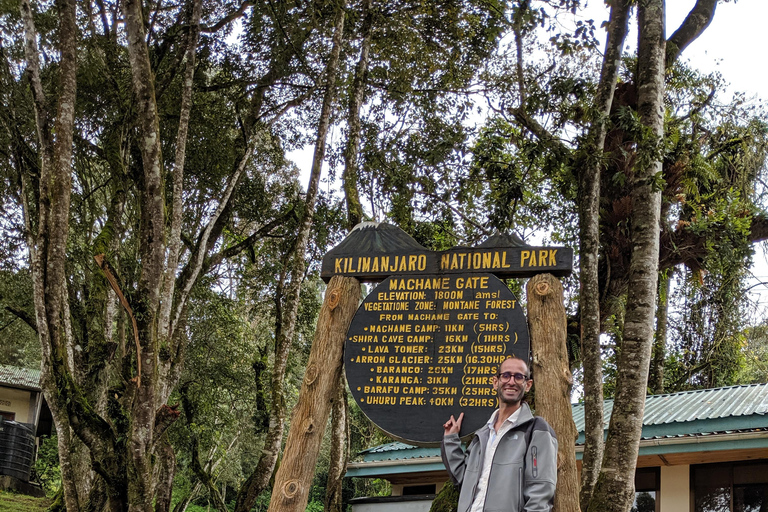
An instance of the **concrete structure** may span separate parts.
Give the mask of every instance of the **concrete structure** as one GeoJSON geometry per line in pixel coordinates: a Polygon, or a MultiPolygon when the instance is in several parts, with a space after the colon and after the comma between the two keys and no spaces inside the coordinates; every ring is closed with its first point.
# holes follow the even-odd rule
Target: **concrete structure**
{"type": "MultiPolygon", "coordinates": [[[[768,508],[768,383],[651,396],[647,397],[635,480],[638,512],[751,512],[768,508]]],[[[384,478],[392,484],[392,496],[383,501],[364,498],[353,501],[353,512],[389,512],[389,508],[408,507],[408,512],[424,512],[429,509],[430,500],[448,478],[437,448],[425,448],[396,443],[390,443],[363,451],[363,460],[348,464],[347,477],[384,478]],[[413,494],[424,496],[417,500],[413,494]]],[[[572,409],[575,423],[580,434],[575,446],[577,460],[582,459],[584,419],[583,404],[573,404],[572,409]]],[[[605,424],[607,429],[613,404],[610,399],[605,404],[605,424]]]]}

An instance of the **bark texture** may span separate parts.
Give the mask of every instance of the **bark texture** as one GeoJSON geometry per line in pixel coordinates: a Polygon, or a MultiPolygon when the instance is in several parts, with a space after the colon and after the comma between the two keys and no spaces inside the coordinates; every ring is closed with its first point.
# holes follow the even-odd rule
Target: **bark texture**
{"type": "Polygon", "coordinates": [[[664,365],[666,350],[666,344],[668,325],[668,311],[669,299],[668,295],[670,282],[670,278],[668,274],[662,278],[659,283],[657,314],[656,315],[656,330],[653,347],[649,379],[649,389],[652,394],[664,394],[664,365]]]}
{"type": "Polygon", "coordinates": [[[580,272],[581,356],[584,372],[585,436],[585,446],[582,463],[581,486],[579,501],[582,509],[586,509],[596,482],[603,453],[603,408],[602,365],[599,340],[602,329],[600,318],[599,259],[600,180],[608,121],[621,63],[622,51],[628,30],[629,0],[614,0],[612,4],[604,59],[592,114],[593,119],[585,145],[580,151],[579,197],[580,255],[579,260],[580,272]]]}
{"type": "Polygon", "coordinates": [[[153,76],[146,39],[146,32],[141,1],[127,0],[123,5],[129,58],[139,126],[143,175],[140,192],[141,212],[139,251],[142,269],[137,286],[137,295],[140,299],[131,305],[138,320],[135,329],[137,344],[137,375],[131,382],[128,399],[131,413],[126,461],[128,477],[128,510],[149,512],[153,509],[151,452],[154,446],[154,427],[157,403],[158,363],[157,313],[160,302],[160,288],[164,271],[165,247],[165,213],[163,167],[159,122],[153,76]]]}
{"type": "Polygon", "coordinates": [[[347,330],[361,299],[360,283],[354,278],[334,276],[329,283],[320,313],[308,363],[297,405],[294,411],[283,457],[276,476],[268,512],[301,512],[305,510],[316,462],[332,403],[332,399],[337,388],[342,369],[343,348],[347,330]]]}
{"type": "Polygon", "coordinates": [[[570,370],[567,345],[567,324],[562,285],[559,280],[550,274],[539,274],[530,279],[526,287],[528,316],[532,350],[532,369],[536,390],[536,414],[544,418],[555,431],[558,439],[557,474],[557,484],[553,512],[579,512],[578,494],[579,490],[575,454],[572,446],[578,435],[571,411],[570,396],[573,380],[570,370]]]}
{"type": "Polygon", "coordinates": [[[663,102],[665,49],[663,0],[641,0],[638,4],[639,41],[638,46],[638,111],[643,125],[647,128],[645,140],[641,141],[633,183],[632,198],[634,216],[631,225],[632,247],[625,324],[618,366],[617,388],[601,472],[588,511],[624,512],[630,509],[634,496],[634,476],[641,433],[653,333],[658,272],[661,193],[655,179],[661,172],[660,146],[663,135],[663,102]]]}

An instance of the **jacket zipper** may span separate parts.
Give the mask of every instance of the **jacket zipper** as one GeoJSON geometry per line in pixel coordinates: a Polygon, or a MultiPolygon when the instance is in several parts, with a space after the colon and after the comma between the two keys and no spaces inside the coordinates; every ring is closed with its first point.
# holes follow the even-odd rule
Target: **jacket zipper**
{"type": "MultiPolygon", "coordinates": [[[[518,482],[519,506],[519,510],[523,511],[524,507],[523,484],[524,473],[523,475],[524,468],[520,467],[518,473],[519,473],[518,482]]],[[[523,424],[519,424],[514,427],[505,433],[502,437],[505,437],[512,432],[520,431],[519,427],[523,424]]],[[[470,512],[476,495],[479,478],[475,486],[472,493],[473,500],[470,503],[470,512]]],[[[493,458],[491,461],[491,468],[489,472],[488,479],[486,486],[490,483],[493,470],[493,458]]],[[[488,495],[486,488],[486,495],[483,504],[483,509],[484,511],[488,495]]],[[[534,467],[536,467],[535,445],[534,447],[534,467]]],[[[485,454],[483,449],[481,453],[484,460],[485,454]]],[[[495,452],[494,457],[495,459],[495,452]]]]}

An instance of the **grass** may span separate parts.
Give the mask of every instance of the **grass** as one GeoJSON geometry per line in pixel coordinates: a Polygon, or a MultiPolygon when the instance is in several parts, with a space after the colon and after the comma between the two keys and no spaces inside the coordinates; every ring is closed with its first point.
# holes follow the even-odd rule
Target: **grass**
{"type": "Polygon", "coordinates": [[[41,512],[45,511],[52,501],[48,498],[37,498],[20,494],[17,494],[5,491],[0,491],[0,512],[41,512]]]}

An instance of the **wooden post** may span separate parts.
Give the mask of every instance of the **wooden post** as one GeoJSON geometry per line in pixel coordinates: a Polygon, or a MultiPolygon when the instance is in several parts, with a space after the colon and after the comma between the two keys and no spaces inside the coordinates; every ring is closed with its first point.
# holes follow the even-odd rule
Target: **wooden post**
{"type": "Polygon", "coordinates": [[[566,327],[567,327],[562,285],[559,280],[550,274],[539,274],[530,279],[527,285],[528,318],[532,351],[532,368],[536,399],[536,414],[544,418],[555,431],[558,439],[558,477],[553,512],[579,512],[579,489],[574,444],[578,434],[573,420],[570,401],[570,393],[573,382],[568,360],[566,327]]]}
{"type": "Polygon", "coordinates": [[[268,512],[304,512],[307,504],[308,495],[321,443],[342,368],[343,351],[347,330],[360,302],[361,292],[359,281],[351,277],[334,276],[329,283],[318,319],[317,327],[298,402],[294,410],[282,461],[276,475],[268,512]]]}

